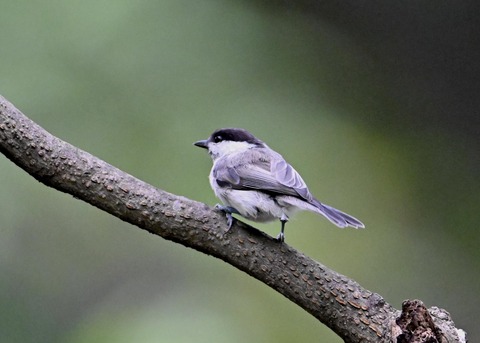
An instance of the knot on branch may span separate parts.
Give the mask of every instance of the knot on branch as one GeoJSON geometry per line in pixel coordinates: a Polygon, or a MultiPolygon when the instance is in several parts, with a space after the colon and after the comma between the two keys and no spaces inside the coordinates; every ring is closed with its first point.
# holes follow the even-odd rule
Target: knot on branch
{"type": "Polygon", "coordinates": [[[397,318],[396,322],[403,332],[397,337],[397,343],[445,343],[447,342],[443,335],[441,330],[435,325],[431,316],[424,304],[419,300],[407,300],[402,303],[402,311],[400,317],[397,318]]]}

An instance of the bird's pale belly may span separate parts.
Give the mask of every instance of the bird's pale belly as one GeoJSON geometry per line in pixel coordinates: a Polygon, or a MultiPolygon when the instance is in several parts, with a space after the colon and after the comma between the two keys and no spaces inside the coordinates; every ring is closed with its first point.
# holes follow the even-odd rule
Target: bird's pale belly
{"type": "Polygon", "coordinates": [[[227,206],[232,207],[238,211],[240,215],[250,220],[258,222],[266,222],[276,220],[286,216],[290,216],[293,210],[289,205],[283,206],[276,198],[265,193],[251,190],[245,191],[226,188],[228,189],[219,189],[216,193],[217,197],[227,206]]]}

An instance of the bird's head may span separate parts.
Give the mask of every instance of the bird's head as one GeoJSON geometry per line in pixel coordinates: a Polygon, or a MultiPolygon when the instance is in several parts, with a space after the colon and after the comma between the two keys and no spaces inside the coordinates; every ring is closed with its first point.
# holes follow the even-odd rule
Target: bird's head
{"type": "Polygon", "coordinates": [[[223,128],[214,131],[208,139],[195,142],[194,145],[203,148],[207,149],[214,160],[216,159],[230,154],[242,152],[252,148],[267,147],[262,141],[258,139],[245,129],[235,128],[223,128]]]}

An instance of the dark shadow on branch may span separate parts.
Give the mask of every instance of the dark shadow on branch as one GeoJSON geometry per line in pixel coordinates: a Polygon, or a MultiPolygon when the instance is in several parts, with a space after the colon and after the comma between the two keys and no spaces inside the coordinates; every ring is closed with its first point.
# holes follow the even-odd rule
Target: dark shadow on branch
{"type": "Polygon", "coordinates": [[[231,230],[226,232],[226,223],[224,215],[213,210],[204,204],[160,190],[53,136],[26,117],[10,103],[0,96],[0,151],[14,163],[43,184],[69,194],[138,227],[156,235],[218,258],[245,272],[274,289],[304,309],[330,328],[346,342],[397,342],[397,337],[403,342],[418,342],[412,338],[421,337],[421,330],[429,332],[433,340],[423,342],[458,342],[462,340],[446,312],[435,308],[429,313],[420,301],[415,302],[414,308],[406,306],[402,315],[377,294],[362,288],[357,282],[333,271],[290,247],[237,220],[231,230]],[[415,318],[417,314],[422,316],[421,326],[415,325],[421,322],[415,318]]]}

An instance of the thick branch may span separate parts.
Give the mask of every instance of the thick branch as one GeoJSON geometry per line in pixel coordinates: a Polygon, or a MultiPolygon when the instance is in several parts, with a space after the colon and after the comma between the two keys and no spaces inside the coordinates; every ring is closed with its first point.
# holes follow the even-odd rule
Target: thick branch
{"type": "MultiPolygon", "coordinates": [[[[405,334],[412,327],[405,323],[405,316],[397,323],[400,313],[384,301],[382,297],[363,288],[356,282],[331,270],[290,247],[243,223],[236,221],[232,229],[227,233],[224,215],[214,211],[204,204],[162,191],[53,136],[26,117],[0,95],[0,151],[17,165],[39,181],[62,192],[68,193],[121,219],[159,236],[216,257],[258,279],[300,306],[334,331],[346,342],[396,342],[399,335],[404,339],[411,337],[405,334]]],[[[441,329],[430,328],[440,340],[444,335],[452,342],[461,342],[451,320],[443,315],[440,319],[436,318],[428,323],[440,325],[441,329]],[[449,331],[443,321],[453,327],[449,331]]]]}

